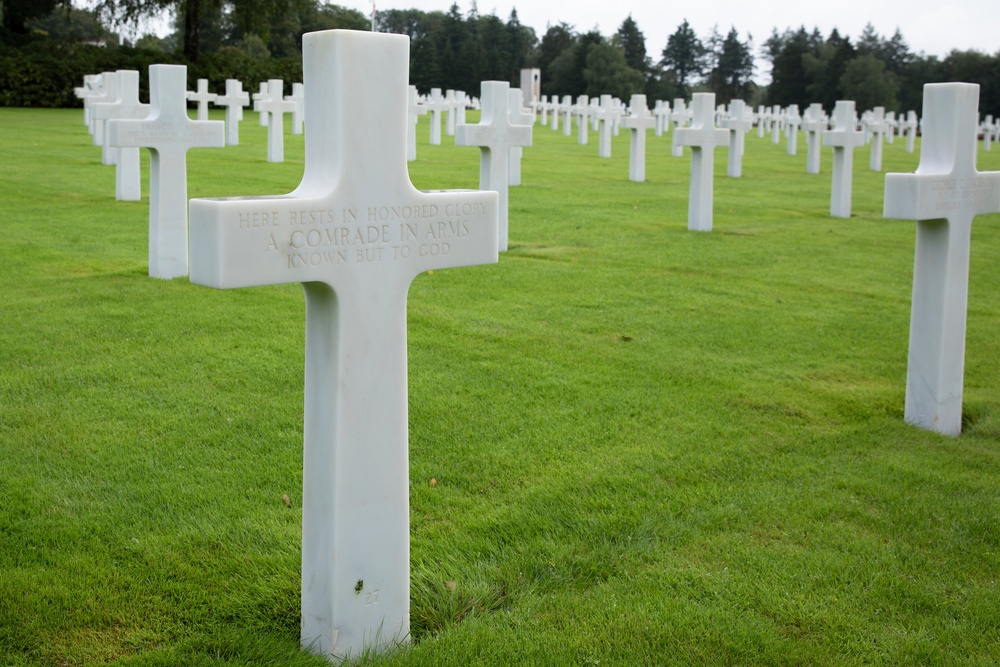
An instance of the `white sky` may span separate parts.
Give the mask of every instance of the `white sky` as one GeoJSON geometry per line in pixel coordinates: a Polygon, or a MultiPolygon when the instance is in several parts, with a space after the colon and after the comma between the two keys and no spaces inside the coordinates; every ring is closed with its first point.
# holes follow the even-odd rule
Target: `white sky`
{"type": "MultiPolygon", "coordinates": [[[[575,26],[576,32],[585,32],[595,27],[606,36],[615,32],[629,13],[645,36],[648,55],[657,61],[668,38],[686,18],[699,37],[705,38],[716,23],[722,36],[735,26],[743,41],[752,34],[756,57],[763,42],[775,27],[780,31],[804,25],[809,32],[816,26],[826,38],[834,27],[856,41],[866,23],[871,22],[881,36],[890,37],[898,27],[912,52],[942,57],[955,48],[962,50],[975,49],[991,54],[1000,53],[1000,4],[995,0],[841,0],[834,2],[795,2],[783,3],[742,0],[696,0],[686,3],[657,0],[633,0],[620,5],[615,2],[586,0],[547,0],[513,1],[481,0],[477,5],[480,14],[495,13],[506,22],[512,7],[517,7],[520,23],[533,27],[540,40],[548,25],[563,21],[575,26]]],[[[376,0],[378,10],[414,8],[426,11],[448,11],[452,0],[376,0]]],[[[370,15],[370,0],[332,0],[370,15]]],[[[463,14],[468,12],[472,0],[457,0],[463,14]]],[[[758,57],[758,67],[768,67],[767,63],[758,57]]]]}

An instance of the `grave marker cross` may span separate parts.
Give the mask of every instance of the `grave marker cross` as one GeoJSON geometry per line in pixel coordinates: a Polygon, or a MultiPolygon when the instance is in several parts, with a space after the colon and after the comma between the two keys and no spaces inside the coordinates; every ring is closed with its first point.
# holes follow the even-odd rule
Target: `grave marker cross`
{"type": "Polygon", "coordinates": [[[295,102],[286,100],[283,96],[283,81],[279,79],[268,80],[268,97],[254,103],[254,110],[260,112],[267,112],[269,120],[268,127],[268,141],[267,162],[284,162],[284,114],[294,112],[297,106],[295,102]]]}
{"type": "Polygon", "coordinates": [[[976,84],[948,83],[924,85],[923,135],[919,165],[914,174],[886,174],[883,216],[917,221],[917,225],[904,418],[908,423],[956,437],[961,431],[962,401],[971,227],[976,215],[1000,212],[1000,172],[977,172],[976,167],[976,128],[979,88],[976,84]]]}
{"type": "Polygon", "coordinates": [[[355,656],[368,647],[383,649],[407,638],[409,626],[409,548],[406,321],[406,295],[412,280],[427,270],[497,262],[497,194],[483,191],[419,192],[409,181],[406,156],[409,39],[402,35],[338,30],[305,34],[303,41],[306,116],[305,171],[301,184],[287,196],[192,200],[192,282],[220,289],[302,282],[306,305],[301,645],[326,656],[355,656]]]}
{"type": "Polygon", "coordinates": [[[690,127],[675,129],[674,136],[680,146],[691,146],[691,176],[689,194],[689,205],[688,228],[692,231],[711,231],[713,222],[714,190],[714,150],[716,146],[723,145],[728,141],[729,131],[725,129],[715,129],[714,121],[715,93],[693,93],[691,111],[692,123],[690,127]]]}
{"type": "Polygon", "coordinates": [[[646,146],[646,130],[656,125],[656,118],[649,113],[645,95],[639,94],[633,94],[630,100],[631,115],[623,118],[622,125],[631,131],[630,148],[629,179],[635,182],[645,182],[646,146]]]}
{"type": "Polygon", "coordinates": [[[196,147],[222,147],[224,143],[223,121],[195,121],[188,118],[186,106],[186,66],[157,64],[150,66],[150,112],[144,120],[113,120],[109,122],[110,142],[121,147],[147,147],[150,155],[149,276],[167,279],[188,275],[187,177],[186,156],[188,149],[196,147]]]}
{"type": "Polygon", "coordinates": [[[250,105],[250,98],[249,93],[242,90],[242,82],[236,79],[226,79],[226,94],[218,96],[215,101],[216,106],[226,106],[226,145],[234,146],[239,144],[239,123],[243,118],[243,107],[250,105]]]}
{"type": "MultiPolygon", "coordinates": [[[[117,119],[142,119],[148,116],[151,105],[139,103],[139,72],[132,70],[117,70],[117,96],[114,103],[93,104],[91,113],[99,120],[107,121],[117,119]]],[[[116,165],[116,199],[123,201],[141,201],[140,159],[138,146],[119,147],[112,144],[110,133],[106,133],[105,143],[110,150],[117,152],[116,165]]]]}
{"type": "Polygon", "coordinates": [[[740,178],[742,174],[742,159],[745,143],[745,134],[750,128],[752,123],[746,116],[747,109],[744,101],[740,99],[734,99],[730,101],[728,116],[719,125],[729,131],[729,146],[727,170],[727,175],[732,178],[740,178]]]}
{"type": "Polygon", "coordinates": [[[485,81],[481,85],[481,120],[479,124],[458,125],[456,129],[456,145],[481,147],[480,175],[480,189],[498,192],[498,241],[500,251],[508,249],[508,186],[510,149],[516,146],[531,146],[533,126],[522,126],[511,123],[509,116],[509,84],[505,82],[485,81]]]}
{"type": "Polygon", "coordinates": [[[193,101],[197,103],[197,112],[196,116],[197,120],[202,121],[208,120],[208,103],[217,101],[217,94],[209,93],[208,88],[208,79],[198,79],[196,83],[196,91],[187,91],[186,96],[188,101],[193,101]]]}
{"type": "Polygon", "coordinates": [[[830,213],[832,217],[850,218],[852,206],[853,149],[862,145],[864,141],[863,133],[856,130],[855,109],[854,101],[841,100],[836,102],[833,116],[835,129],[823,132],[823,144],[834,147],[834,157],[832,170],[831,203],[830,213]]]}

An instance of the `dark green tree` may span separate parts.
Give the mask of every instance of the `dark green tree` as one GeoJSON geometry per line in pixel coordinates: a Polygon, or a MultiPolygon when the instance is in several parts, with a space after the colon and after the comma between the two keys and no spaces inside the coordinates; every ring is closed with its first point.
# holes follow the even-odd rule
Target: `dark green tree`
{"type": "Polygon", "coordinates": [[[706,49],[689,24],[686,19],[668,39],[667,46],[663,49],[661,63],[670,79],[676,88],[678,95],[685,97],[690,96],[690,85],[696,77],[703,75],[706,49]]]}
{"type": "Polygon", "coordinates": [[[895,74],[886,70],[885,63],[870,53],[858,56],[847,64],[840,81],[840,87],[845,99],[853,99],[859,112],[881,105],[888,110],[898,110],[897,94],[899,89],[898,81],[895,74]]]}
{"type": "Polygon", "coordinates": [[[748,102],[753,85],[754,62],[751,37],[746,43],[740,41],[738,33],[734,26],[721,42],[715,59],[715,67],[710,71],[708,79],[709,87],[715,92],[717,103],[728,104],[730,100],[738,98],[748,102]]]}
{"type": "Polygon", "coordinates": [[[649,70],[649,60],[646,53],[645,38],[630,14],[620,26],[616,34],[622,49],[627,66],[644,74],[649,70]]]}
{"type": "Polygon", "coordinates": [[[786,106],[797,103],[802,109],[809,104],[810,99],[808,89],[810,80],[805,69],[805,56],[813,52],[814,41],[803,27],[794,32],[788,31],[780,38],[775,54],[774,33],[765,45],[767,53],[772,55],[771,84],[769,85],[766,99],[768,104],[786,106]]]}
{"type": "Polygon", "coordinates": [[[30,19],[48,16],[59,6],[67,8],[71,5],[70,0],[0,0],[0,25],[4,30],[17,34],[24,34],[28,33],[27,23],[30,19]]]}
{"type": "Polygon", "coordinates": [[[587,53],[586,66],[583,72],[583,77],[586,84],[586,94],[592,97],[604,94],[610,94],[623,100],[628,100],[631,95],[642,91],[644,84],[643,73],[629,66],[626,61],[624,49],[606,41],[591,45],[587,53]]]}
{"type": "MultiPolygon", "coordinates": [[[[549,26],[542,38],[538,49],[537,66],[541,71],[543,90],[549,80],[550,82],[555,74],[550,71],[554,61],[568,49],[576,44],[576,36],[571,25],[564,23],[560,23],[554,26],[549,26]]],[[[549,94],[546,90],[544,94],[549,94]]]]}

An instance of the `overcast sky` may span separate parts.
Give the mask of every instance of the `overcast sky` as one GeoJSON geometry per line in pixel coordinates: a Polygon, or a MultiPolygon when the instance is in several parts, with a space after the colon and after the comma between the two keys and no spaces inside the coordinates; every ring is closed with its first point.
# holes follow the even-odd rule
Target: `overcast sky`
{"type": "MultiPolygon", "coordinates": [[[[775,27],[780,31],[804,25],[810,31],[817,26],[825,38],[834,27],[856,41],[866,23],[871,22],[880,35],[890,37],[898,27],[912,52],[942,57],[953,49],[976,49],[993,55],[1000,51],[1000,2],[996,0],[845,0],[814,2],[788,2],[785,9],[775,2],[755,2],[751,0],[715,0],[684,3],[659,0],[634,0],[627,2],[580,0],[535,0],[518,2],[483,0],[478,3],[479,14],[494,13],[506,21],[512,8],[516,6],[521,23],[533,27],[540,40],[548,25],[563,21],[573,25],[579,33],[596,28],[606,36],[614,33],[629,13],[645,36],[648,56],[658,60],[669,36],[685,18],[700,37],[705,38],[715,24],[723,36],[734,26],[743,40],[752,34],[758,68],[769,66],[759,56],[759,47],[775,27]]],[[[452,0],[375,0],[378,11],[413,8],[427,11],[448,11],[452,0]]],[[[337,4],[357,9],[369,16],[371,8],[370,0],[332,0],[337,4]]],[[[470,9],[471,0],[459,0],[458,4],[464,15],[470,9]]],[[[758,71],[758,78],[768,78],[767,73],[758,71]]]]}

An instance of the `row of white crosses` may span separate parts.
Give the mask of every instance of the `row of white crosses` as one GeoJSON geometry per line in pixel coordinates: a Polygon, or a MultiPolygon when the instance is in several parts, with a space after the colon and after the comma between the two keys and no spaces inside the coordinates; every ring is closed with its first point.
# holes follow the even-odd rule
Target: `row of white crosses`
{"type": "MultiPolygon", "coordinates": [[[[456,144],[481,146],[481,191],[420,192],[408,181],[406,151],[411,123],[407,107],[408,40],[403,36],[351,31],[332,31],[304,36],[305,107],[310,121],[303,180],[290,195],[191,201],[191,282],[221,289],[298,282],[304,286],[306,309],[301,644],[315,652],[339,660],[406,641],[409,629],[409,573],[406,295],[413,278],[427,270],[496,263],[501,239],[501,195],[487,190],[506,177],[510,147],[531,144],[531,126],[510,121],[524,112],[505,82],[482,83],[483,117],[479,125],[456,125],[456,144]]],[[[918,220],[906,407],[906,421],[952,435],[960,430],[970,227],[975,215],[1000,211],[1000,173],[978,173],[975,168],[977,85],[941,84],[925,87],[925,135],[917,173],[887,175],[884,216],[918,220]]],[[[692,208],[711,211],[711,202],[694,196],[695,180],[711,182],[713,149],[722,144],[744,134],[750,121],[740,104],[732,104],[724,129],[715,129],[714,94],[696,94],[691,102],[692,126],[680,129],[679,143],[692,147],[692,208]]],[[[221,145],[221,134],[194,120],[160,94],[183,86],[185,68],[161,65],[150,71],[155,82],[149,121],[112,120],[108,129],[113,135],[180,134],[195,125],[221,145]]],[[[858,135],[852,104],[843,103],[835,113],[835,133],[858,135]]],[[[652,121],[643,99],[632,98],[634,123],[622,122],[637,132],[652,121]]],[[[168,144],[154,151],[183,158],[184,149],[168,144]]]]}

